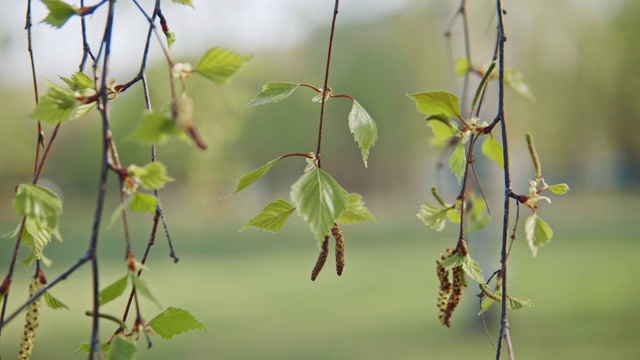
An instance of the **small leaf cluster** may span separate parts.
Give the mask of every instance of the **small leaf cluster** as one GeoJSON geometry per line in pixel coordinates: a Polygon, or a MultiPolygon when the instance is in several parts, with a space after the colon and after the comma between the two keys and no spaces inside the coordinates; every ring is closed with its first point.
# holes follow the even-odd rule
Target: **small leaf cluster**
{"type": "Polygon", "coordinates": [[[476,198],[473,192],[469,192],[463,199],[459,197],[453,204],[447,204],[438,193],[436,187],[432,187],[432,193],[438,202],[438,205],[427,201],[420,208],[416,216],[426,224],[431,229],[437,231],[445,230],[447,218],[451,223],[460,223],[462,214],[463,206],[465,215],[470,219],[470,226],[466,229],[470,232],[476,231],[485,227],[490,221],[490,217],[486,215],[485,211],[486,207],[484,200],[480,198],[476,198]]]}

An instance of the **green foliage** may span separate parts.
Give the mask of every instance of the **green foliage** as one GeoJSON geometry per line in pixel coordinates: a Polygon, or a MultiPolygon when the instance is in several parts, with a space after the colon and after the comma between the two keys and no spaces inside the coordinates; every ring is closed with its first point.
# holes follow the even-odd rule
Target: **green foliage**
{"type": "Polygon", "coordinates": [[[175,43],[176,39],[175,33],[171,31],[165,31],[164,33],[167,41],[167,45],[169,49],[169,51],[174,43],[175,43]]]}
{"type": "Polygon", "coordinates": [[[217,84],[222,84],[228,82],[246,62],[250,60],[253,56],[249,55],[242,55],[232,51],[216,47],[207,51],[203,56],[195,70],[196,72],[217,84]]]}
{"type": "Polygon", "coordinates": [[[108,286],[102,290],[99,294],[99,305],[101,306],[116,299],[122,295],[126,289],[128,282],[128,274],[108,286]]]}
{"type": "Polygon", "coordinates": [[[344,224],[350,224],[368,221],[377,221],[373,215],[366,206],[360,194],[355,193],[348,193],[348,203],[347,208],[343,211],[338,220],[340,222],[344,224]]]}
{"type": "Polygon", "coordinates": [[[439,207],[428,202],[425,202],[420,208],[417,217],[423,221],[428,227],[436,231],[443,231],[446,225],[447,213],[451,208],[439,207]]]}
{"type": "Polygon", "coordinates": [[[244,189],[252,184],[258,180],[268,172],[274,164],[283,158],[279,157],[270,161],[261,167],[257,169],[243,175],[236,180],[236,186],[234,192],[231,194],[234,194],[244,189]]]}
{"type": "Polygon", "coordinates": [[[260,229],[275,233],[281,229],[295,209],[294,206],[283,200],[278,200],[268,205],[256,216],[243,225],[240,231],[242,231],[250,227],[254,227],[260,229]]]}
{"type": "Polygon", "coordinates": [[[343,211],[348,208],[349,200],[347,191],[338,184],[336,180],[323,170],[319,168],[314,168],[303,175],[292,185],[290,195],[293,202],[306,223],[311,227],[317,241],[321,242],[324,236],[333,225],[334,221],[339,218],[343,211]]]}
{"type": "MultiPolygon", "coordinates": [[[[25,217],[24,228],[21,240],[30,249],[33,256],[38,259],[43,258],[42,252],[44,248],[50,241],[53,234],[60,239],[58,224],[62,211],[62,205],[61,201],[55,193],[48,189],[41,186],[22,184],[17,187],[16,194],[13,200],[13,205],[17,215],[25,217]]],[[[18,235],[19,227],[14,235],[18,235]]]]}
{"type": "Polygon", "coordinates": [[[482,153],[490,159],[496,163],[502,168],[504,168],[504,158],[502,145],[492,136],[494,135],[490,135],[486,137],[486,138],[482,146],[482,153]]]}
{"type": "Polygon", "coordinates": [[[430,91],[420,93],[408,94],[414,101],[419,111],[429,115],[439,115],[441,114],[445,116],[461,117],[459,99],[455,94],[443,91],[430,91]]]}
{"type": "MultiPolygon", "coordinates": [[[[87,343],[82,343],[76,350],[73,354],[74,355],[75,355],[81,352],[90,353],[91,348],[91,344],[87,343]]],[[[99,345],[103,353],[107,352],[111,346],[107,343],[103,343],[99,345]]]]}
{"type": "Polygon", "coordinates": [[[54,310],[65,309],[69,310],[69,307],[65,304],[56,298],[48,291],[46,292],[45,292],[43,296],[45,301],[45,304],[50,308],[54,310]]]}
{"type": "Polygon", "coordinates": [[[273,102],[277,102],[281,101],[285,99],[289,96],[299,87],[300,83],[282,82],[268,82],[262,87],[262,91],[255,96],[247,106],[254,106],[261,105],[273,102]]]}
{"type": "Polygon", "coordinates": [[[167,182],[173,181],[173,179],[168,176],[166,168],[161,162],[151,162],[142,167],[135,165],[130,165],[127,169],[128,174],[135,179],[135,181],[147,190],[154,190],[163,188],[167,182]]]}
{"type": "Polygon", "coordinates": [[[549,225],[541,218],[536,213],[535,212],[526,219],[524,228],[527,241],[532,252],[533,256],[536,256],[538,248],[549,242],[553,236],[553,232],[549,225]]]}
{"type": "Polygon", "coordinates": [[[461,267],[465,274],[470,277],[474,280],[479,283],[484,284],[484,278],[482,274],[482,270],[478,262],[470,257],[468,254],[463,256],[455,253],[442,261],[442,266],[446,269],[451,269],[457,267],[461,267]]]}
{"type": "Polygon", "coordinates": [[[208,331],[207,327],[201,323],[187,311],[185,310],[173,307],[169,307],[168,309],[158,315],[148,323],[148,326],[152,328],[158,335],[164,339],[169,339],[175,336],[191,330],[199,330],[208,331]]]}
{"type": "Polygon", "coordinates": [[[72,6],[60,0],[40,0],[45,4],[49,11],[47,17],[42,21],[52,26],[57,28],[61,28],[72,16],[78,14],[76,9],[72,6]]]}
{"type": "Polygon", "coordinates": [[[158,204],[158,199],[155,195],[144,194],[139,192],[135,192],[131,197],[129,206],[132,211],[143,212],[148,212],[154,214],[156,211],[158,204]]]}
{"type": "Polygon", "coordinates": [[[466,166],[466,157],[464,144],[461,140],[457,145],[449,160],[449,165],[452,171],[456,177],[460,186],[460,184],[465,172],[466,166]]]}
{"type": "Polygon", "coordinates": [[[152,112],[146,112],[143,118],[140,122],[137,128],[128,138],[130,140],[136,141],[143,144],[163,144],[170,138],[177,138],[184,141],[190,142],[189,137],[179,128],[174,120],[165,114],[152,112]]]}
{"type": "Polygon", "coordinates": [[[60,76],[60,79],[64,81],[68,86],[71,91],[76,91],[81,93],[82,95],[93,94],[95,93],[95,84],[94,80],[90,78],[85,74],[81,72],[76,72],[71,78],[67,78],[60,76]],[[86,92],[90,90],[89,94],[86,92]]]}
{"type": "Polygon", "coordinates": [[[565,194],[570,190],[568,185],[564,183],[559,184],[553,185],[547,187],[547,189],[550,191],[555,194],[561,195],[565,194]]]}
{"type": "Polygon", "coordinates": [[[192,2],[192,0],[170,0],[175,3],[189,6],[193,8],[194,6],[192,2]]]}
{"type": "Polygon", "coordinates": [[[46,94],[41,97],[35,109],[29,116],[35,120],[41,121],[44,123],[56,125],[56,124],[78,117],[74,113],[77,103],[76,98],[73,91],[59,87],[53,83],[49,83],[49,88],[46,94]]]}
{"type": "Polygon", "coordinates": [[[156,297],[152,294],[147,285],[146,282],[134,274],[132,273],[130,276],[135,289],[137,294],[142,296],[156,304],[159,308],[163,308],[159,302],[156,297]]]}
{"type": "Polygon", "coordinates": [[[521,73],[514,69],[505,69],[504,76],[505,84],[517,93],[531,100],[531,101],[535,101],[536,99],[526,83],[524,77],[521,73]]]}
{"type": "Polygon", "coordinates": [[[130,340],[121,335],[119,335],[114,337],[105,355],[105,360],[134,360],[137,349],[136,345],[130,340]]]}
{"type": "Polygon", "coordinates": [[[447,117],[438,115],[432,115],[427,118],[427,125],[431,128],[434,135],[437,139],[441,140],[445,140],[457,134],[458,134],[459,130],[453,125],[447,117]]]}
{"type": "Polygon", "coordinates": [[[354,100],[352,108],[348,117],[349,123],[349,128],[360,148],[365,166],[366,168],[369,150],[374,144],[378,137],[376,124],[366,111],[358,102],[354,100]]]}
{"type": "MultiPolygon", "coordinates": [[[[492,307],[494,303],[502,303],[502,293],[500,284],[497,285],[493,292],[485,283],[480,283],[480,287],[482,291],[485,298],[482,302],[480,308],[480,312],[477,314],[480,315],[487,311],[492,307]]],[[[516,310],[520,309],[524,307],[532,307],[535,305],[529,300],[524,300],[512,297],[509,295],[507,295],[507,308],[510,310],[516,310]]]]}
{"type": "Polygon", "coordinates": [[[471,69],[471,65],[466,58],[459,58],[456,62],[455,66],[456,70],[456,74],[459,78],[463,76],[471,69]]]}

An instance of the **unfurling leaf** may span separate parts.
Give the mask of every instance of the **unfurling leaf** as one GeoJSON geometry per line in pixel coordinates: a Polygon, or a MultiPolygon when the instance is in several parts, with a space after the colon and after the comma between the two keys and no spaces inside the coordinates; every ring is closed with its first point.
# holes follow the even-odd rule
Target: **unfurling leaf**
{"type": "Polygon", "coordinates": [[[64,121],[74,118],[74,110],[77,104],[77,102],[73,91],[59,87],[50,82],[48,91],[40,100],[36,106],[35,110],[29,116],[35,120],[36,120],[55,125],[64,121]]]}
{"type": "Polygon", "coordinates": [[[439,207],[428,202],[425,202],[421,207],[418,212],[417,217],[423,221],[427,226],[436,231],[443,231],[446,225],[447,211],[450,209],[439,207]]]}
{"type": "Polygon", "coordinates": [[[137,293],[140,295],[153,302],[160,308],[163,308],[159,302],[156,298],[151,292],[146,284],[147,283],[134,274],[130,274],[130,277],[137,293]]]}
{"type": "Polygon", "coordinates": [[[143,144],[162,144],[172,137],[180,139],[189,142],[189,137],[179,128],[174,120],[164,114],[151,112],[147,112],[139,124],[138,127],[128,138],[130,140],[136,141],[143,144]]]}
{"type": "Polygon", "coordinates": [[[103,289],[99,294],[99,306],[101,306],[116,299],[122,295],[126,289],[128,282],[128,275],[117,280],[113,283],[103,289]]]}
{"type": "Polygon", "coordinates": [[[283,200],[279,200],[269,204],[256,216],[243,225],[240,231],[242,231],[250,227],[253,227],[275,233],[281,229],[295,209],[294,206],[283,200]]]}
{"type": "Polygon", "coordinates": [[[452,125],[450,121],[446,116],[432,115],[427,118],[427,125],[431,128],[434,135],[438,140],[445,140],[457,134],[459,129],[452,125]]]}
{"type": "Polygon", "coordinates": [[[471,69],[471,65],[467,59],[465,58],[461,58],[456,61],[456,74],[458,77],[462,77],[471,69]]]}
{"type": "Polygon", "coordinates": [[[503,149],[500,143],[491,135],[488,135],[482,146],[482,153],[490,159],[497,163],[501,168],[504,168],[504,164],[503,149]]]}
{"type": "Polygon", "coordinates": [[[254,106],[266,104],[268,103],[281,101],[285,99],[289,96],[298,88],[300,84],[296,83],[286,82],[268,82],[262,87],[262,91],[255,96],[247,106],[254,106]]]}
{"type": "Polygon", "coordinates": [[[165,166],[159,162],[151,162],[142,167],[134,165],[130,165],[127,169],[128,174],[134,178],[141,186],[148,190],[154,190],[163,188],[166,183],[175,180],[168,176],[165,166]]]}
{"type": "Polygon", "coordinates": [[[205,77],[217,84],[222,84],[230,80],[245,63],[253,57],[250,55],[242,55],[232,51],[216,47],[207,51],[200,61],[195,71],[205,77]]]}
{"type": "Polygon", "coordinates": [[[86,91],[89,90],[93,93],[95,93],[95,84],[94,80],[89,77],[85,74],[81,72],[76,72],[71,78],[67,78],[60,76],[60,79],[64,81],[68,85],[70,90],[79,92],[83,95],[87,95],[86,91]]]}
{"type": "Polygon", "coordinates": [[[338,220],[340,222],[344,224],[350,224],[368,221],[376,221],[375,217],[371,213],[366,206],[360,195],[356,193],[350,193],[348,196],[348,204],[347,208],[343,211],[338,220]]]}
{"type": "MultiPolygon", "coordinates": [[[[81,352],[89,353],[91,349],[91,344],[89,343],[82,343],[77,350],[73,352],[73,356],[74,355],[81,352]]],[[[100,347],[103,353],[106,353],[110,347],[111,346],[107,343],[102,343],[101,342],[100,347]]]]}
{"type": "Polygon", "coordinates": [[[561,195],[565,194],[570,190],[568,185],[564,183],[560,184],[558,184],[549,186],[548,189],[550,191],[555,194],[561,195]]]}
{"type": "Polygon", "coordinates": [[[199,330],[208,331],[207,327],[201,323],[192,315],[187,311],[179,308],[169,307],[169,308],[152,319],[148,324],[158,335],[164,339],[169,339],[175,336],[191,330],[199,330]]]}
{"type": "Polygon", "coordinates": [[[194,6],[192,2],[192,0],[170,0],[175,3],[189,6],[193,8],[194,6]]]}
{"type": "Polygon", "coordinates": [[[454,151],[449,160],[449,165],[452,171],[455,175],[458,180],[458,183],[460,186],[463,175],[464,176],[466,165],[466,157],[464,145],[461,140],[456,147],[454,151]]]}
{"type": "Polygon", "coordinates": [[[36,185],[20,184],[17,188],[13,203],[14,208],[17,214],[34,220],[38,223],[51,229],[57,229],[59,218],[62,213],[62,203],[59,197],[52,191],[44,187],[36,185]]]}
{"type": "Polygon", "coordinates": [[[528,243],[534,257],[536,256],[538,248],[542,246],[550,241],[553,235],[553,231],[546,222],[539,217],[535,212],[525,220],[525,232],[528,243]]]}
{"type": "Polygon", "coordinates": [[[146,212],[155,213],[158,205],[158,198],[153,195],[136,192],[131,195],[131,201],[129,204],[130,210],[138,212],[146,212]]]}
{"type": "Polygon", "coordinates": [[[461,267],[465,274],[480,284],[484,284],[484,279],[482,274],[482,270],[478,262],[471,258],[468,254],[464,256],[454,253],[442,261],[441,266],[446,269],[450,269],[458,267],[461,267]]]}
{"type": "Polygon", "coordinates": [[[446,116],[459,117],[460,115],[460,111],[459,98],[455,95],[451,93],[443,91],[432,91],[420,93],[409,94],[407,95],[414,100],[419,111],[429,115],[437,115],[441,114],[446,116]]]}
{"type": "Polygon", "coordinates": [[[49,13],[43,21],[44,22],[56,28],[60,28],[68,21],[71,16],[78,14],[77,10],[72,6],[62,1],[58,0],[41,0],[47,6],[49,13]]]}
{"type": "Polygon", "coordinates": [[[376,125],[374,121],[366,111],[358,102],[354,100],[353,105],[348,117],[349,123],[349,128],[360,148],[365,166],[367,168],[367,161],[370,147],[372,147],[377,139],[378,138],[376,125]]]}
{"type": "Polygon", "coordinates": [[[135,353],[137,352],[137,348],[135,344],[121,335],[119,335],[114,337],[105,355],[105,360],[131,360],[135,359],[135,353]]]}
{"type": "Polygon", "coordinates": [[[268,172],[274,164],[283,158],[279,157],[270,161],[261,167],[257,169],[243,175],[236,180],[236,186],[234,192],[231,194],[234,194],[244,189],[252,184],[258,180],[268,172]]]}
{"type": "Polygon", "coordinates": [[[347,191],[332,177],[319,167],[305,173],[292,185],[290,195],[293,202],[306,223],[310,226],[315,238],[318,242],[322,241],[324,236],[333,225],[335,220],[339,218],[342,213],[348,206],[349,200],[347,191]]]}
{"type": "Polygon", "coordinates": [[[505,69],[504,76],[505,84],[512,89],[517,93],[533,101],[537,101],[535,97],[525,82],[524,77],[521,73],[514,69],[505,69]]]}
{"type": "Polygon", "coordinates": [[[46,292],[45,292],[43,298],[44,296],[45,303],[48,307],[54,310],[65,309],[70,309],[67,305],[63,303],[52,295],[51,295],[49,291],[48,291],[46,292]]]}

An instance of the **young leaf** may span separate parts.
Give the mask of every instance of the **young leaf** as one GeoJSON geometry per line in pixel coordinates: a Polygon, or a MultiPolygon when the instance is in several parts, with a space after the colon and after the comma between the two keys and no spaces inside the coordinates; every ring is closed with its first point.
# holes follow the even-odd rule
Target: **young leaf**
{"type": "Polygon", "coordinates": [[[155,213],[156,209],[158,205],[158,198],[153,195],[145,194],[136,192],[130,196],[132,196],[131,202],[130,202],[129,206],[132,211],[142,212],[146,212],[155,213]]]}
{"type": "Polygon", "coordinates": [[[451,269],[455,267],[458,267],[463,265],[465,261],[465,256],[461,256],[456,253],[454,253],[442,261],[441,265],[446,269],[451,269]]]}
{"type": "Polygon", "coordinates": [[[167,45],[169,49],[170,51],[172,46],[175,43],[176,39],[175,33],[172,31],[168,31],[164,32],[167,41],[167,45]]]}
{"type": "Polygon", "coordinates": [[[324,236],[333,225],[334,221],[339,218],[342,213],[347,207],[349,202],[348,193],[336,180],[319,167],[305,173],[292,185],[290,196],[304,220],[311,228],[317,241],[322,241],[324,236]]]}
{"type": "Polygon", "coordinates": [[[247,106],[254,106],[266,104],[268,103],[281,101],[285,99],[289,96],[298,88],[300,84],[296,83],[286,82],[268,82],[262,87],[262,91],[255,96],[247,106]]]}
{"type": "Polygon", "coordinates": [[[244,189],[252,184],[258,180],[268,172],[273,165],[283,158],[279,157],[270,161],[261,167],[257,169],[243,175],[236,180],[236,187],[232,195],[244,189]]]}
{"type": "Polygon", "coordinates": [[[349,123],[349,128],[360,148],[365,166],[367,168],[367,161],[370,147],[372,147],[377,139],[377,128],[375,123],[368,113],[366,111],[358,102],[354,100],[353,105],[348,117],[349,123]]]}
{"type": "Polygon", "coordinates": [[[451,208],[446,211],[447,217],[452,223],[460,223],[461,221],[461,213],[455,208],[451,208]]]}
{"type": "Polygon", "coordinates": [[[279,200],[269,204],[256,216],[243,225],[240,231],[243,231],[249,227],[253,227],[275,233],[281,229],[295,209],[294,206],[283,200],[279,200]]]}
{"type": "Polygon", "coordinates": [[[31,250],[31,254],[37,259],[43,258],[44,256],[42,252],[44,248],[51,240],[52,230],[42,223],[32,218],[27,217],[25,220],[25,226],[21,241],[26,246],[31,250]]]}
{"type": "Polygon", "coordinates": [[[560,184],[558,184],[549,186],[548,189],[550,191],[555,194],[561,195],[565,194],[570,190],[568,185],[564,183],[560,184]]]}
{"type": "Polygon", "coordinates": [[[131,274],[130,276],[135,287],[137,293],[141,295],[149,300],[153,302],[160,308],[162,308],[161,304],[159,302],[155,297],[150,291],[148,287],[144,281],[134,274],[131,274]]]}
{"type": "Polygon", "coordinates": [[[71,78],[67,78],[60,76],[60,79],[64,81],[68,85],[70,90],[80,92],[84,95],[83,91],[88,90],[93,90],[95,93],[95,84],[94,80],[90,78],[85,74],[81,72],[76,72],[71,78]]]}
{"type": "Polygon", "coordinates": [[[162,144],[172,137],[185,141],[190,142],[189,137],[179,128],[174,120],[164,114],[151,112],[147,112],[139,124],[138,127],[128,138],[130,140],[136,141],[143,144],[162,144]]]}
{"type": "Polygon", "coordinates": [[[36,185],[20,184],[16,190],[16,194],[13,200],[13,205],[17,214],[21,216],[25,216],[34,220],[42,225],[52,229],[57,229],[59,218],[62,212],[62,203],[58,196],[52,191],[44,187],[36,185]]]}
{"type": "Polygon", "coordinates": [[[456,73],[457,77],[463,77],[470,69],[471,65],[466,58],[461,58],[456,61],[456,73]]]}
{"type": "Polygon", "coordinates": [[[42,96],[35,109],[30,115],[32,119],[55,125],[59,123],[71,119],[77,102],[73,91],[59,87],[51,82],[49,88],[46,94],[42,96]]]}
{"type": "Polygon", "coordinates": [[[54,310],[65,309],[69,310],[69,307],[56,298],[47,291],[47,292],[44,293],[44,298],[46,305],[50,308],[54,310]]]}
{"type": "Polygon", "coordinates": [[[460,186],[463,175],[465,171],[466,165],[466,157],[464,145],[461,140],[456,147],[450,158],[449,163],[450,167],[452,171],[458,179],[458,183],[460,186]]]}
{"type": "Polygon", "coordinates": [[[203,56],[195,70],[199,74],[218,84],[222,84],[230,80],[245,63],[253,57],[250,55],[243,55],[224,49],[215,47],[209,50],[203,56]]]}
{"type": "Polygon", "coordinates": [[[460,115],[460,111],[459,98],[455,95],[451,93],[443,91],[431,91],[420,93],[408,94],[408,96],[412,98],[416,104],[418,110],[429,115],[437,115],[442,114],[446,116],[459,117],[460,115]]]}
{"type": "Polygon", "coordinates": [[[99,294],[99,306],[101,306],[116,299],[122,295],[126,289],[128,281],[128,275],[117,280],[102,290],[99,294]]]}
{"type": "Polygon", "coordinates": [[[458,133],[458,129],[452,125],[448,118],[443,116],[436,115],[432,115],[427,118],[427,125],[431,128],[434,135],[437,139],[441,140],[445,140],[458,133]]]}
{"type": "Polygon", "coordinates": [[[490,159],[497,163],[501,168],[504,168],[504,163],[503,150],[501,145],[492,135],[488,135],[482,146],[482,153],[490,159]]]}
{"type": "Polygon", "coordinates": [[[137,349],[136,345],[132,342],[121,335],[119,335],[114,337],[105,355],[105,360],[134,360],[137,349]]]}
{"type": "Polygon", "coordinates": [[[466,274],[477,282],[482,284],[484,283],[484,279],[481,268],[478,262],[473,259],[468,255],[464,257],[462,267],[466,274]]]}
{"type": "Polygon", "coordinates": [[[512,89],[517,93],[533,101],[537,101],[535,97],[525,82],[524,77],[521,73],[514,69],[506,69],[504,75],[505,79],[505,84],[512,89]]]}
{"type": "Polygon", "coordinates": [[[191,330],[199,330],[208,331],[207,327],[201,323],[187,311],[185,310],[173,307],[169,307],[169,308],[151,320],[148,324],[158,335],[164,339],[169,339],[175,336],[191,330]]]}
{"type": "Polygon", "coordinates": [[[347,208],[343,211],[338,220],[340,222],[344,224],[350,224],[368,221],[376,221],[375,217],[371,213],[366,206],[360,195],[356,193],[349,193],[348,196],[348,204],[347,208]]]}
{"type": "Polygon", "coordinates": [[[445,229],[446,223],[447,213],[448,209],[439,207],[428,202],[425,202],[421,207],[418,212],[417,217],[423,221],[428,227],[436,231],[441,231],[445,229]]]}
{"type": "Polygon", "coordinates": [[[130,165],[127,169],[128,174],[133,177],[139,182],[141,186],[148,190],[153,190],[163,188],[166,183],[174,180],[167,175],[166,167],[161,162],[151,162],[142,167],[139,167],[135,165],[130,165]]]}
{"type": "MultiPolygon", "coordinates": [[[[74,355],[81,352],[89,353],[91,349],[91,344],[89,343],[82,343],[77,350],[73,352],[73,356],[74,355]]],[[[106,353],[110,347],[111,346],[107,343],[101,343],[100,346],[103,353],[106,353]]]]}
{"type": "Polygon", "coordinates": [[[44,22],[52,26],[57,28],[61,28],[68,20],[72,16],[78,14],[75,8],[70,5],[60,0],[41,0],[47,6],[49,13],[43,21],[44,22]]]}
{"type": "Polygon", "coordinates": [[[189,6],[193,8],[194,8],[194,6],[192,2],[192,0],[170,0],[175,3],[189,6]]]}
{"type": "Polygon", "coordinates": [[[528,217],[525,223],[525,232],[528,243],[534,257],[536,256],[538,248],[549,242],[552,238],[553,232],[549,225],[534,213],[528,217]]]}

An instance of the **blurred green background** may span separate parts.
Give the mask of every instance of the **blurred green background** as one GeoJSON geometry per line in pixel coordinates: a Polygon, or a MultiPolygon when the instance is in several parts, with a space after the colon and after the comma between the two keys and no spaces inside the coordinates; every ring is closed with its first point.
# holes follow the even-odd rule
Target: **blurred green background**
{"type": "MultiPolygon", "coordinates": [[[[351,105],[339,98],[327,103],[322,166],[348,190],[362,194],[378,223],[345,226],[347,264],[343,277],[335,276],[330,260],[315,283],[308,281],[318,250],[310,232],[296,215],[279,234],[236,230],[270,201],[288,197],[289,188],[307,164],[297,159],[278,164],[265,178],[240,194],[227,198],[237,177],[284,153],[315,151],[319,106],[309,100],[316,94],[302,88],[284,102],[256,108],[243,108],[267,81],[305,82],[322,86],[329,28],[307,25],[308,36],[291,46],[260,47],[256,52],[244,43],[241,50],[257,56],[230,84],[220,87],[198,78],[189,80],[189,94],[194,98],[196,121],[210,149],[204,153],[178,141],[159,146],[158,155],[175,179],[161,194],[166,217],[180,262],[173,265],[163,235],[157,239],[144,277],[163,306],[186,307],[212,331],[191,332],[169,341],[155,339],[152,350],[140,350],[139,359],[330,359],[361,359],[490,358],[494,351],[477,315],[476,286],[470,286],[449,330],[437,324],[435,260],[440,252],[454,244],[457,234],[452,228],[436,234],[414,217],[435,183],[449,200],[455,195],[453,176],[435,168],[441,151],[430,147],[430,133],[406,93],[433,90],[460,91],[452,60],[463,55],[459,22],[454,27],[450,48],[442,35],[457,5],[455,1],[406,1],[405,5],[371,17],[347,13],[347,7],[339,16],[330,83],[334,91],[354,96],[377,122],[380,137],[370,154],[367,170],[345,122],[351,105]]],[[[533,174],[523,135],[528,130],[535,136],[547,183],[568,182],[571,192],[542,206],[539,213],[555,230],[554,239],[533,258],[521,239],[515,244],[510,263],[510,292],[516,297],[532,299],[536,307],[510,313],[514,349],[519,359],[602,359],[640,359],[640,319],[637,251],[640,153],[640,100],[640,48],[637,43],[640,1],[547,1],[507,3],[507,63],[524,74],[537,100],[533,102],[509,91],[506,99],[515,192],[526,192],[533,174]]],[[[94,115],[63,125],[41,181],[63,197],[65,209],[61,225],[64,242],[50,244],[45,252],[55,263],[45,272],[52,280],[86,251],[99,168],[99,121],[94,115]]],[[[0,185],[0,232],[9,233],[19,221],[11,206],[14,186],[31,178],[36,127],[27,117],[34,105],[30,78],[4,77],[0,79],[1,120],[0,185]]],[[[81,314],[90,307],[90,268],[82,268],[52,292],[71,307],[71,311],[43,311],[33,359],[66,359],[89,335],[90,319],[81,314]]],[[[124,164],[149,162],[149,148],[123,140],[134,130],[144,107],[141,87],[134,87],[113,101],[112,126],[124,164]]],[[[469,2],[473,60],[479,63],[489,63],[494,43],[493,1],[469,2]]],[[[118,225],[101,231],[101,284],[108,284],[124,275],[122,230],[118,225]]],[[[485,230],[470,237],[470,249],[488,274],[499,267],[499,224],[495,221],[485,230]]],[[[500,170],[482,158],[477,161],[488,166],[479,173],[496,219],[500,218],[502,182],[500,170]]],[[[168,101],[166,65],[157,60],[148,70],[153,105],[159,107],[168,101]]],[[[131,215],[135,254],[142,254],[152,224],[149,216],[131,215]]],[[[3,331],[0,352],[6,359],[16,354],[22,327],[20,318],[3,331]]],[[[18,266],[9,304],[9,311],[25,299],[30,271],[18,266]]],[[[114,61],[115,73],[127,79],[137,71],[137,58],[121,54],[126,61],[114,61]]],[[[3,52],[13,51],[12,43],[22,43],[23,67],[29,69],[24,39],[2,33],[3,52]]],[[[7,269],[14,240],[6,238],[0,242],[0,271],[7,269]]],[[[491,86],[482,117],[490,121],[495,115],[495,86],[491,86]]],[[[110,180],[105,221],[117,205],[117,184],[110,180]]],[[[329,3],[321,13],[300,13],[328,26],[332,9],[329,3]]],[[[234,40],[211,38],[195,50],[196,54],[224,42],[233,49],[234,40]]],[[[492,311],[486,317],[491,337],[496,338],[498,314],[492,311]]],[[[71,74],[75,67],[39,78],[41,94],[47,89],[43,80],[71,74]]],[[[142,303],[147,321],[160,311],[153,303],[142,303]]],[[[108,305],[107,312],[121,313],[123,299],[108,305]]],[[[104,321],[100,332],[105,339],[114,328],[104,321]]],[[[66,39],[40,25],[39,29],[58,41],[66,39]]],[[[189,44],[188,35],[177,32],[176,54],[181,40],[189,44]]],[[[172,20],[178,24],[199,11],[172,20]]],[[[51,66],[42,54],[35,62],[51,66]]]]}

